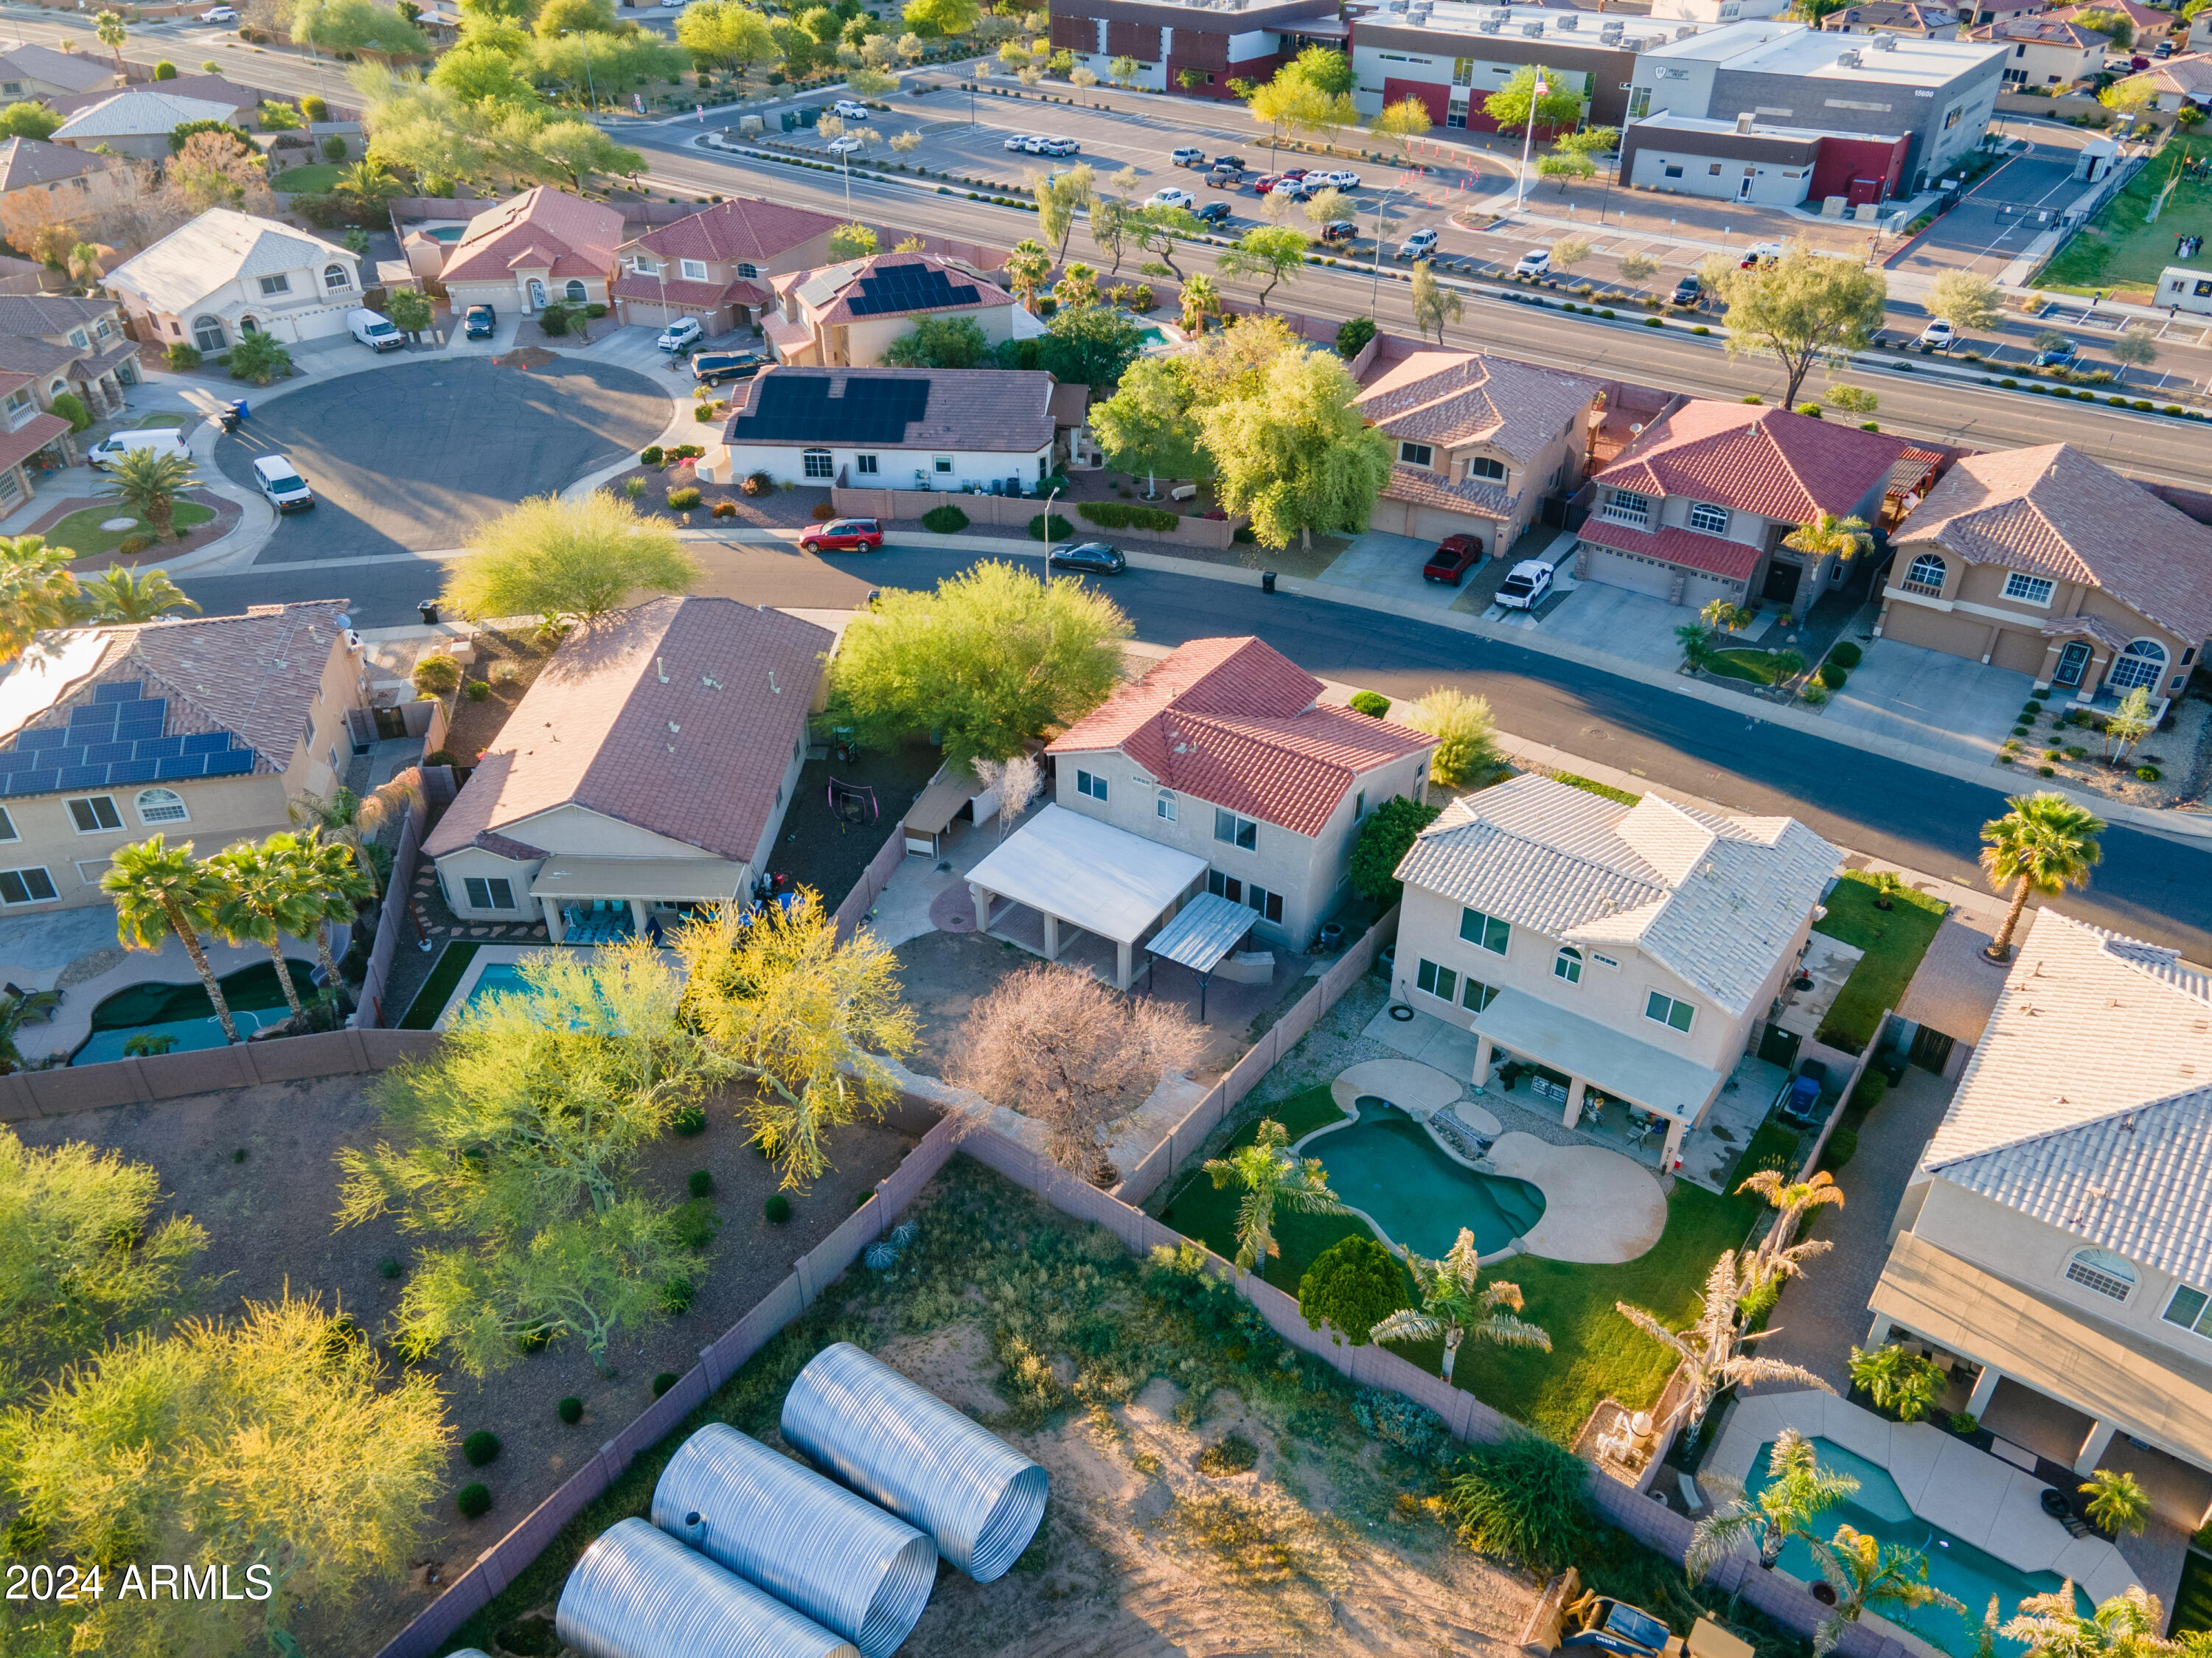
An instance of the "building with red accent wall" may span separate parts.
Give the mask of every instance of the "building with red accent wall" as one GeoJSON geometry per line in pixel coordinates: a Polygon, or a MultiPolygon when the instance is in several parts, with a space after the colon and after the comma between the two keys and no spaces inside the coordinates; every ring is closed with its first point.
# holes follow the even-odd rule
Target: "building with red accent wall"
{"type": "Polygon", "coordinates": [[[1139,65],[1133,83],[1140,88],[1221,99],[1233,98],[1228,83],[1236,78],[1262,83],[1309,44],[1343,50],[1350,33],[1334,0],[1061,0],[1052,8],[1050,40],[1054,50],[1071,52],[1078,63],[1106,79],[1114,59],[1128,58],[1139,65]]]}
{"type": "Polygon", "coordinates": [[[1788,208],[1841,197],[1849,207],[1886,201],[1898,192],[1911,145],[1904,136],[1842,132],[1759,122],[1747,114],[1732,122],[1664,113],[1632,124],[1624,134],[1620,177],[1627,185],[1659,191],[1788,208]]]}

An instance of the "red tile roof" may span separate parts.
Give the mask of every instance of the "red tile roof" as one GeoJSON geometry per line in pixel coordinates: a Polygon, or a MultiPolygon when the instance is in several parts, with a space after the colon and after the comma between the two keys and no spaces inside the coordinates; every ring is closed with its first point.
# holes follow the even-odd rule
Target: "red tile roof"
{"type": "Polygon", "coordinates": [[[710,308],[732,304],[759,307],[769,303],[771,297],[758,283],[742,279],[722,284],[672,279],[666,281],[624,270],[614,279],[610,290],[615,297],[641,301],[662,302],[710,308]]]}
{"type": "Polygon", "coordinates": [[[473,217],[439,274],[441,282],[499,281],[518,269],[544,269],[556,278],[608,278],[614,268],[616,250],[622,241],[623,221],[618,210],[540,185],[495,210],[473,217]]]}
{"type": "Polygon", "coordinates": [[[1656,496],[1680,495],[1781,521],[1803,523],[1824,511],[1844,516],[1854,511],[1870,493],[1877,493],[1909,446],[1902,440],[1780,410],[1697,399],[1649,426],[1596,479],[1602,484],[1656,496]]]}
{"type": "Polygon", "coordinates": [[[712,206],[696,214],[639,236],[633,244],[665,258],[690,258],[701,260],[766,262],[835,228],[839,221],[833,216],[771,202],[738,197],[712,206]]]}
{"type": "Polygon", "coordinates": [[[1308,835],[1317,834],[1358,776],[1395,759],[1433,747],[1435,738],[1398,725],[1315,701],[1323,684],[1255,637],[1198,639],[1179,648],[1048,745],[1054,755],[1117,749],[1170,788],[1308,835]]]}
{"type": "Polygon", "coordinates": [[[1600,546],[1646,556],[1731,580],[1747,580],[1763,554],[1760,547],[1680,528],[1664,527],[1656,531],[1639,531],[1592,516],[1578,531],[1581,539],[1600,546]]]}

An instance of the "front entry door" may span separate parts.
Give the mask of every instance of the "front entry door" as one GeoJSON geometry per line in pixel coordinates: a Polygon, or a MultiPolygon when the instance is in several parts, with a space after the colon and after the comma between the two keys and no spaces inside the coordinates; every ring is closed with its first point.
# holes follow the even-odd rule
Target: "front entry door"
{"type": "Polygon", "coordinates": [[[2053,677],[2055,687],[2069,689],[2079,689],[2093,653],[2090,643],[2077,640],[2068,643],[2063,648],[2053,677]]]}
{"type": "Polygon", "coordinates": [[[530,278],[527,283],[527,292],[530,308],[534,312],[542,309],[547,302],[546,291],[543,282],[536,278],[530,278]]]}
{"type": "Polygon", "coordinates": [[[1762,587],[1761,598],[1767,602],[1785,604],[1794,604],[1801,580],[1802,567],[1795,563],[1777,560],[1771,562],[1762,587]]]}
{"type": "Polygon", "coordinates": [[[1749,200],[1753,186],[1753,179],[1748,172],[1740,182],[1737,200],[1741,201],[1749,200]]]}

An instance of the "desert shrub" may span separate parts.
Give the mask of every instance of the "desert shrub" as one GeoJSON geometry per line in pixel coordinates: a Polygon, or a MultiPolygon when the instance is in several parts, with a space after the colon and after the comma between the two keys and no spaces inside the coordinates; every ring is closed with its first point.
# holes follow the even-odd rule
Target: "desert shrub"
{"type": "Polygon", "coordinates": [[[1832,1172],[1840,1170],[1855,1155],[1858,1142],[1858,1132],[1855,1127],[1838,1127],[1831,1134],[1823,1151],[1820,1167],[1832,1172]]]}
{"type": "Polygon", "coordinates": [[[584,308],[586,316],[592,321],[603,319],[609,314],[609,308],[604,302],[588,302],[584,308]]]}
{"type": "Polygon", "coordinates": [[[402,1276],[404,1269],[401,1262],[397,1257],[386,1256],[379,1262],[379,1275],[388,1281],[396,1280],[402,1276]]]}
{"type": "Polygon", "coordinates": [[[764,472],[757,471],[745,478],[741,485],[742,492],[749,497],[759,497],[772,492],[775,486],[773,479],[764,472]]]}
{"type": "Polygon", "coordinates": [[[1831,660],[1823,663],[1818,671],[1817,677],[1821,685],[1832,691],[1842,689],[1849,678],[1849,670],[1844,665],[1831,660]]]}
{"type": "Polygon", "coordinates": [[[2158,767],[2148,764],[2137,767],[2135,770],[2135,774],[2139,780],[2149,782],[2155,782],[2161,780],[2162,773],[2158,767]]]}
{"type": "Polygon", "coordinates": [[[835,507],[827,502],[822,502],[817,504],[811,509],[810,516],[813,522],[829,522],[837,516],[835,507]]]}
{"type": "Polygon", "coordinates": [[[1486,698],[1468,695],[1449,686],[1434,689],[1402,714],[1404,723],[1439,738],[1431,765],[1431,780],[1446,786],[1462,786],[1498,763],[1494,723],[1486,698]]]}
{"type": "Polygon", "coordinates": [[[1133,503],[1110,502],[1083,502],[1076,507],[1080,516],[1103,527],[1172,530],[1181,522],[1177,513],[1133,503]]]}
{"type": "Polygon", "coordinates": [[[792,1212],[791,1201],[784,1193],[778,1193],[770,1195],[763,1204],[763,1214],[771,1224],[782,1224],[789,1220],[792,1212]]]}
{"type": "Polygon", "coordinates": [[[957,533],[967,527],[971,521],[963,510],[952,505],[940,505],[931,509],[921,517],[921,522],[924,528],[933,533],[944,534],[957,533]]]}
{"type": "Polygon", "coordinates": [[[343,161],[346,155],[346,144],[343,137],[334,134],[325,138],[320,147],[321,152],[326,160],[332,162],[343,161]]]}
{"type": "Polygon", "coordinates": [[[712,405],[702,404],[694,407],[695,422],[700,423],[710,423],[717,418],[717,411],[712,405]]]}
{"type": "Polygon", "coordinates": [[[1828,693],[1825,688],[1815,683],[1808,683],[1801,689],[1800,695],[1802,700],[1809,705],[1818,706],[1825,703],[1828,699],[1828,693]]]}
{"type": "Polygon", "coordinates": [[[738,509],[735,503],[726,501],[715,502],[712,510],[712,516],[715,519],[734,519],[738,514],[738,509]]]}
{"type": "Polygon", "coordinates": [[[690,1196],[695,1199],[705,1199],[714,1190],[714,1182],[711,1171],[705,1169],[694,1170],[688,1178],[687,1186],[690,1196]]]}
{"type": "Polygon", "coordinates": [[[125,556],[131,556],[145,552],[153,544],[149,536],[135,533],[126,537],[118,544],[118,551],[125,556]]]}
{"type": "Polygon", "coordinates": [[[1073,527],[1068,519],[1055,513],[1050,515],[1048,524],[1045,514],[1036,515],[1029,522],[1026,529],[1030,538],[1043,541],[1056,541],[1069,537],[1073,527]]]}
{"type": "MultiPolygon", "coordinates": [[[[319,123],[329,119],[329,112],[325,100],[319,94],[309,94],[301,97],[299,101],[300,109],[309,121],[319,123]]],[[[206,66],[213,72],[212,66],[206,66]]]]}
{"type": "Polygon", "coordinates": [[[416,665],[410,680],[419,693],[439,695],[449,694],[459,688],[462,677],[460,664],[451,656],[441,653],[424,655],[416,665]]]}
{"type": "Polygon", "coordinates": [[[680,1316],[690,1309],[696,1298],[696,1286],[688,1277],[676,1276],[666,1279],[660,1287],[659,1300],[661,1309],[669,1317],[680,1316]]]}
{"type": "Polygon", "coordinates": [[[652,1382],[652,1394],[656,1399],[661,1397],[681,1379],[679,1374],[664,1370],[654,1376],[652,1382]]]}
{"type": "Polygon", "coordinates": [[[569,325],[569,317],[565,309],[557,305],[549,305],[540,313],[538,320],[543,334],[549,337],[559,337],[566,334],[569,325]]]}
{"type": "Polygon", "coordinates": [[[659,466],[663,463],[665,452],[660,445],[652,445],[645,447],[640,453],[640,464],[646,466],[659,466]]]}
{"type": "Polygon", "coordinates": [[[470,1466],[481,1467],[493,1461],[500,1455],[501,1442],[495,1432],[481,1430],[471,1433],[464,1439],[462,1448],[464,1457],[470,1466]]]}
{"type": "Polygon", "coordinates": [[[1863,653],[1860,647],[1851,641],[1842,641],[1835,645],[1829,653],[1827,659],[1847,670],[1855,669],[1863,661],[1863,653]]]}
{"type": "Polygon", "coordinates": [[[425,753],[422,763],[426,766],[457,766],[462,763],[458,756],[452,750],[443,748],[425,753]]]}
{"type": "Polygon", "coordinates": [[[668,491],[666,495],[666,502],[671,510],[685,511],[696,509],[703,499],[698,488],[687,486],[668,491]]]}
{"type": "Polygon", "coordinates": [[[722,1223],[710,1203],[706,1201],[703,1194],[695,1193],[693,1199],[677,1207],[669,1217],[669,1235],[680,1245],[696,1251],[705,1250],[720,1231],[722,1223]]]}
{"type": "Polygon", "coordinates": [[[702,457],[704,453],[703,446],[695,444],[683,444],[668,450],[669,456],[675,460],[694,459],[702,457]]]}
{"type": "Polygon", "coordinates": [[[1218,1478],[1248,1472],[1256,1465],[1259,1449],[1249,1439],[1232,1431],[1218,1442],[1205,1448],[1195,1460],[1195,1466],[1199,1473],[1218,1478]]]}
{"type": "Polygon", "coordinates": [[[1539,1575],[1549,1575],[1582,1555],[1592,1527],[1586,1489],[1590,1467],[1562,1447],[1531,1434],[1516,1432],[1500,1443],[1472,1448],[1462,1459],[1446,1486],[1444,1503],[1458,1524],[1462,1540],[1476,1551],[1502,1556],[1539,1575]]]}
{"type": "Polygon", "coordinates": [[[1298,1291],[1299,1309],[1310,1328],[1319,1329],[1325,1321],[1332,1327],[1336,1342],[1358,1346],[1369,1344],[1371,1327],[1409,1304],[1405,1288],[1405,1269],[1391,1252],[1371,1237],[1355,1236],[1345,1238],[1322,1253],[1301,1279],[1298,1291]]]}
{"type": "Polygon", "coordinates": [[[682,1137],[696,1136],[707,1127],[707,1116],[703,1108],[695,1103],[680,1108],[672,1118],[672,1127],[674,1133],[682,1137]]]}
{"type": "Polygon", "coordinates": [[[481,1516],[489,1511],[493,1503],[488,1486],[481,1483],[471,1483],[461,1488],[456,1495],[456,1507],[463,1518],[472,1519],[481,1516]]]}
{"type": "Polygon", "coordinates": [[[198,347],[187,343],[179,342],[170,344],[164,352],[164,363],[171,371],[186,371],[199,367],[203,361],[203,355],[198,347]]]}
{"type": "Polygon", "coordinates": [[[1962,1436],[1970,1436],[1979,1430],[1980,1422],[1979,1418],[1967,1412],[1951,1413],[1948,1418],[1951,1431],[1962,1436]]]}
{"type": "Polygon", "coordinates": [[[157,62],[153,70],[153,78],[156,81],[173,80],[178,77],[178,70],[173,62],[165,59],[157,62]]]}
{"type": "Polygon", "coordinates": [[[1354,711],[1379,720],[1386,716],[1391,706],[1389,699],[1372,691],[1363,690],[1354,694],[1349,700],[1349,706],[1354,711]]]}
{"type": "Polygon", "coordinates": [[[471,680],[465,683],[465,695],[471,702],[482,702],[490,695],[490,686],[487,681],[471,680]]]}
{"type": "Polygon", "coordinates": [[[1336,336],[1335,347],[1340,355],[1347,360],[1356,357],[1377,331],[1375,321],[1368,317],[1355,317],[1341,325],[1336,336]]]}
{"type": "Polygon", "coordinates": [[[1351,858],[1350,872],[1354,890],[1372,902],[1386,904],[1398,901],[1402,889],[1394,872],[1419,834],[1439,815],[1440,807],[1415,802],[1408,797],[1397,794],[1374,810],[1360,825],[1351,858]]]}
{"type": "Polygon", "coordinates": [[[574,1395],[562,1398],[556,1406],[556,1414],[560,1421],[566,1424],[574,1425],[580,1422],[583,1411],[583,1402],[574,1395]]]}
{"type": "Polygon", "coordinates": [[[1355,1397],[1352,1410],[1359,1424],[1374,1439],[1404,1451],[1425,1462],[1440,1463],[1448,1459],[1455,1450],[1455,1442],[1443,1418],[1434,1411],[1391,1390],[1366,1386],[1355,1397]]]}

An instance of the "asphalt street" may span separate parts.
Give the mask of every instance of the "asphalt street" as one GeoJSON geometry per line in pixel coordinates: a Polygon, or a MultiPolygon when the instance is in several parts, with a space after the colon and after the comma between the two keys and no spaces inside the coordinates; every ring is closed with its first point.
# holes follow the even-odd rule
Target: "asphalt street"
{"type": "MultiPolygon", "coordinates": [[[[1311,671],[1406,698],[1444,683],[1489,697],[1503,730],[1749,812],[1795,815],[1842,845],[1909,867],[1973,885],[1979,824],[2002,811],[2002,789],[1968,784],[1762,720],[1750,701],[1741,713],[1532,652],[1420,622],[1197,577],[1135,570],[1106,586],[1146,641],[1173,645],[1196,636],[1255,633],[1311,671]]],[[[2065,900],[2069,913],[2182,950],[2195,960],[2212,959],[2212,850],[2118,828],[2104,837],[2105,858],[2090,888],[2065,900]]],[[[953,550],[892,546],[878,555],[817,559],[786,548],[693,544],[710,570],[701,589],[762,604],[850,608],[872,586],[927,587],[973,560],[953,550]]],[[[441,572],[433,561],[402,561],[185,580],[184,586],[210,613],[241,610],[247,604],[349,594],[362,627],[413,622],[415,603],[436,592],[441,572]]]]}

